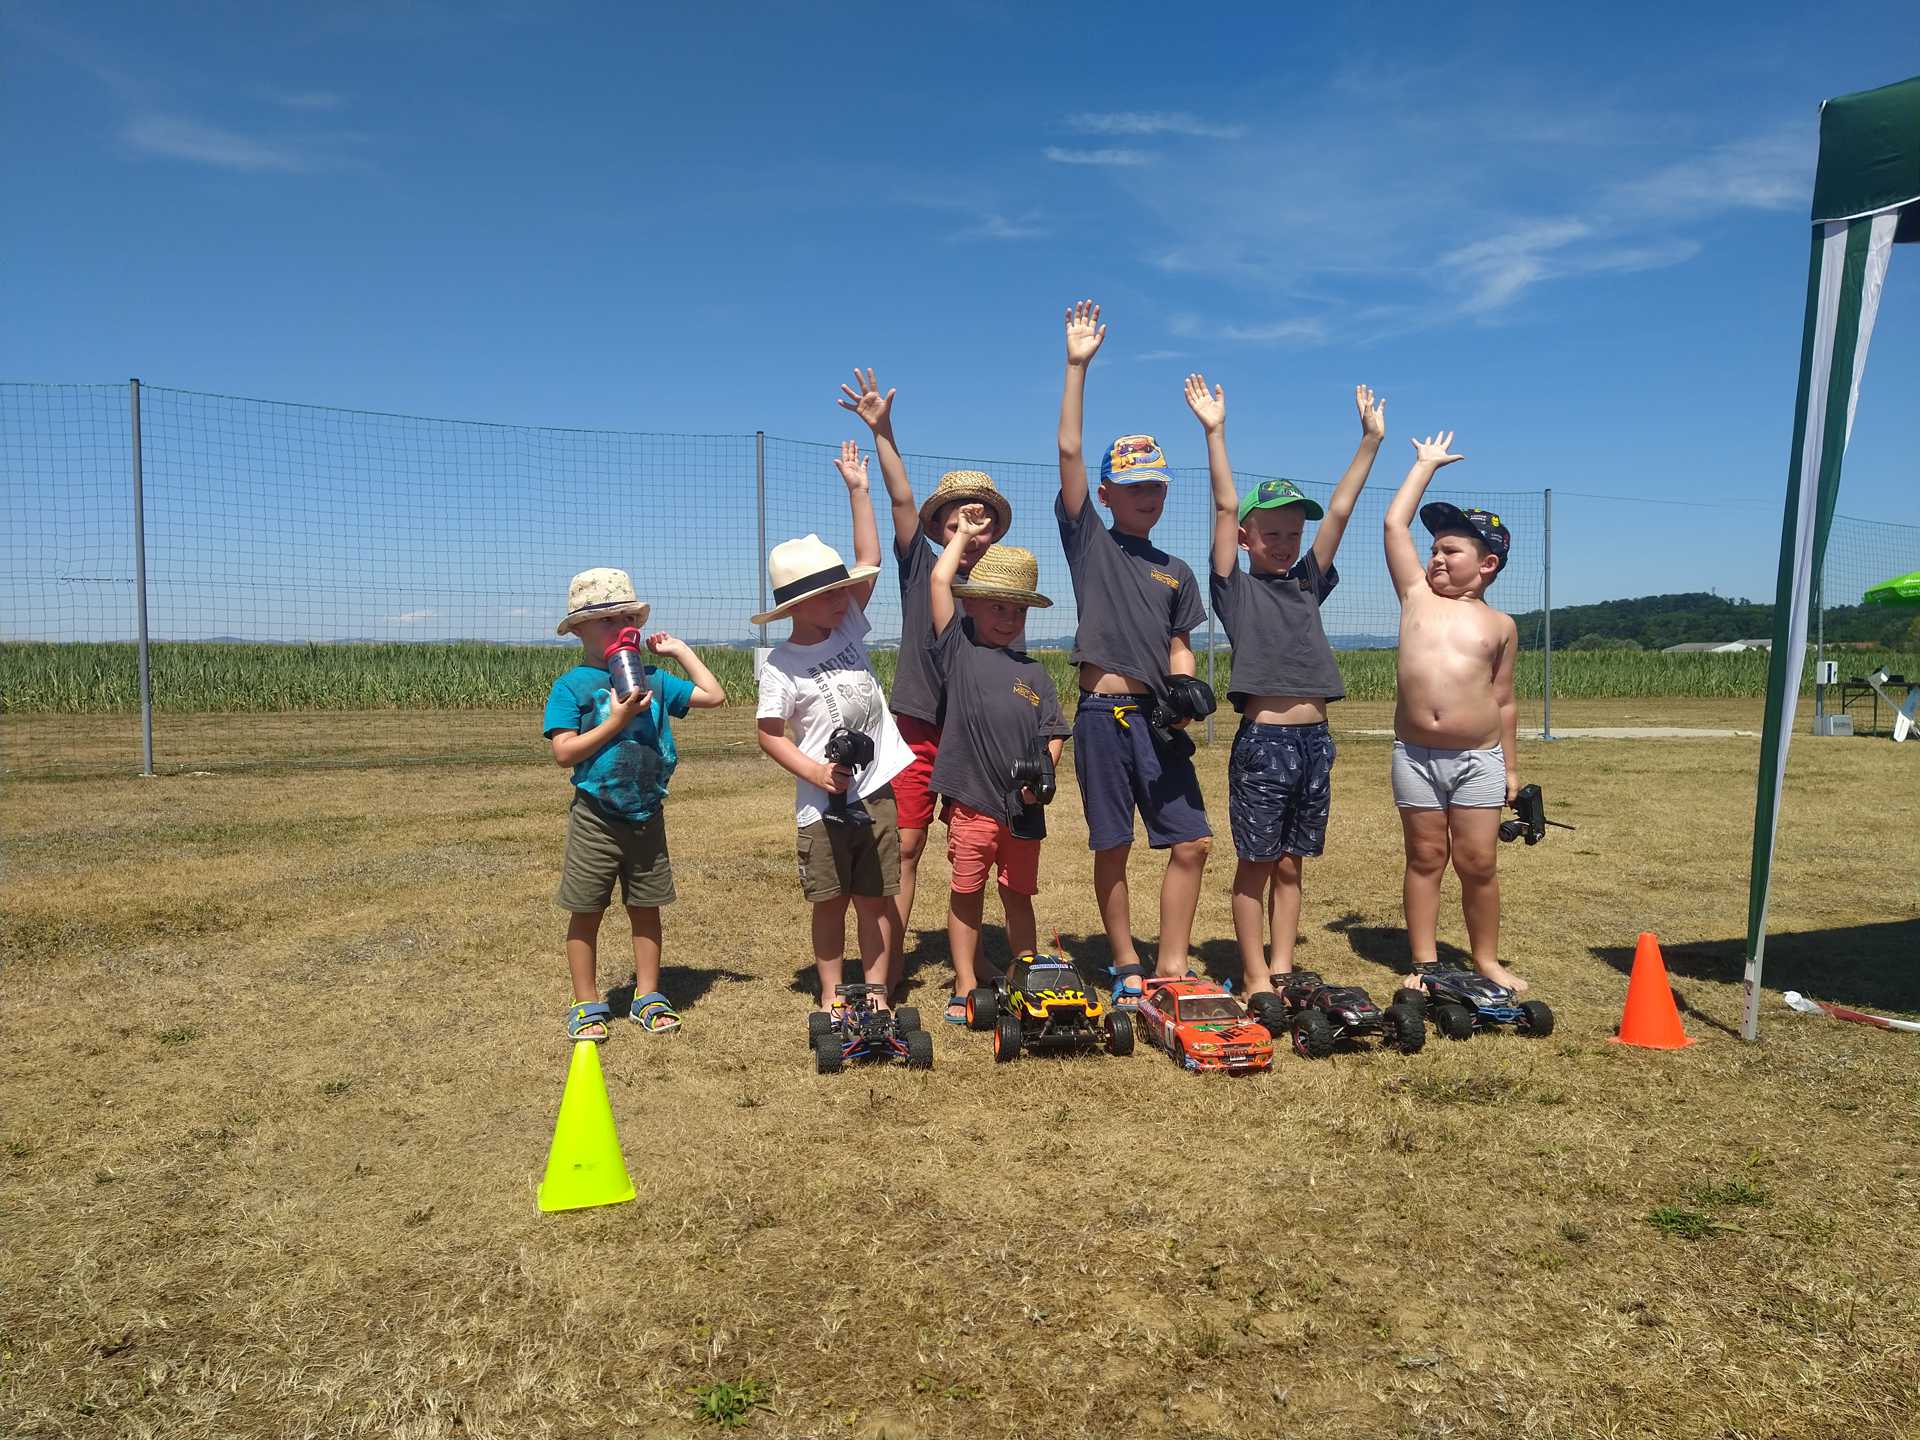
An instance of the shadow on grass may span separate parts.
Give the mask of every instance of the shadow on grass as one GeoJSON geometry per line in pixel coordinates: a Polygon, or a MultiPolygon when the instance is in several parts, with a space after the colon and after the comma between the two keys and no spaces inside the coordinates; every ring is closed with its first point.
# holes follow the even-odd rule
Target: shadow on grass
{"type": "MultiPolygon", "coordinates": [[[[1413,964],[1407,933],[1403,927],[1361,924],[1363,917],[1356,912],[1350,912],[1326,924],[1327,931],[1345,937],[1354,954],[1402,977],[1411,972],[1413,964]]],[[[1471,968],[1471,953],[1442,940],[1437,944],[1436,957],[1442,965],[1457,965],[1471,968]]]]}
{"type": "MultiPolygon", "coordinates": [[[[1920,918],[1767,935],[1762,982],[1769,991],[1799,990],[1815,998],[1847,1005],[1920,1012],[1920,918]]],[[[1739,984],[1745,975],[1745,936],[1726,940],[1661,946],[1669,975],[1739,984]]],[[[1633,946],[1591,947],[1590,953],[1622,973],[1632,972],[1633,946]]]]}
{"type": "MultiPolygon", "coordinates": [[[[660,989],[677,1009],[684,1010],[697,1004],[717,982],[746,982],[755,978],[747,974],[727,969],[677,965],[668,963],[661,967],[660,989]]],[[[607,992],[607,1003],[616,1017],[624,1016],[630,1011],[636,988],[635,980],[631,977],[607,992]]]]}
{"type": "MultiPolygon", "coordinates": [[[[944,925],[938,929],[916,929],[903,954],[901,994],[903,1003],[944,1008],[952,979],[951,953],[944,925]]],[[[976,964],[984,980],[998,974],[1012,959],[1004,926],[985,924],[982,928],[976,964]]],[[[819,995],[818,974],[811,961],[796,966],[789,990],[817,1002],[819,995]]],[[[843,976],[850,981],[859,979],[858,958],[849,957],[843,976]]]]}

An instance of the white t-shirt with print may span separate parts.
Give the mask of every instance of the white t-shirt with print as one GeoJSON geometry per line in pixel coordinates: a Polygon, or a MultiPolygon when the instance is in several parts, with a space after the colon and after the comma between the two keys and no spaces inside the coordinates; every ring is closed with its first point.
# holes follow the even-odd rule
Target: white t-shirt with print
{"type": "MultiPolygon", "coordinates": [[[[872,671],[865,639],[871,627],[863,609],[854,605],[829,637],[812,645],[798,645],[789,640],[773,647],[761,671],[757,718],[784,720],[802,754],[824,761],[828,740],[839,727],[863,731],[874,740],[875,761],[857,771],[848,793],[863,798],[879,790],[912,764],[913,754],[900,735],[888,707],[887,696],[872,671]]],[[[822,819],[830,795],[820,787],[796,777],[796,822],[801,829],[822,819]]]]}

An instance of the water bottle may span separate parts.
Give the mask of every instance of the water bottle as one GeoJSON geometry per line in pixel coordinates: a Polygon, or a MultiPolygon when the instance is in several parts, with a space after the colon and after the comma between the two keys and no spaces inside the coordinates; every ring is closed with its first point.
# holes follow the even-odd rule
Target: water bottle
{"type": "Polygon", "coordinates": [[[615,639],[606,649],[605,659],[615,697],[622,700],[645,685],[645,663],[641,651],[641,631],[636,627],[626,627],[620,631],[615,639]]]}

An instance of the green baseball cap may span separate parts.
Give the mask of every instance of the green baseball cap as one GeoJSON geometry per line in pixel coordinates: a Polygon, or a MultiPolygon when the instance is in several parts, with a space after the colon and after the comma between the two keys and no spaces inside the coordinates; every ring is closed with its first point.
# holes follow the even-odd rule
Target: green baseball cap
{"type": "Polygon", "coordinates": [[[1240,503],[1238,517],[1242,523],[1255,509],[1275,509],[1294,504],[1302,505],[1307,519],[1316,520],[1323,518],[1324,512],[1319,504],[1304,494],[1293,481],[1285,479],[1271,479],[1262,481],[1244,496],[1240,503]]]}

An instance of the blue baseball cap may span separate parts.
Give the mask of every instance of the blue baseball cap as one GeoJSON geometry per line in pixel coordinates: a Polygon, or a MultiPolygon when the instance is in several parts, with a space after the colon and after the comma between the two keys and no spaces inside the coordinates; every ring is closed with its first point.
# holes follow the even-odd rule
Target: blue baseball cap
{"type": "Polygon", "coordinates": [[[1465,532],[1477,535],[1499,561],[1496,573],[1505,568],[1511,545],[1511,533],[1497,514],[1479,507],[1461,508],[1447,502],[1433,502],[1422,507],[1418,515],[1429,532],[1436,535],[1445,532],[1465,532]]]}
{"type": "Polygon", "coordinates": [[[1147,482],[1168,483],[1170,479],[1164,455],[1151,435],[1130,435],[1117,438],[1108,448],[1101,465],[1100,483],[1130,484],[1147,482]]]}

